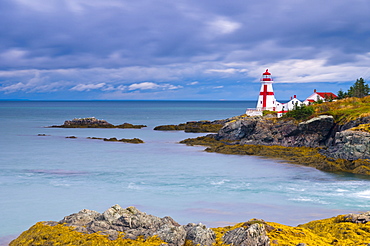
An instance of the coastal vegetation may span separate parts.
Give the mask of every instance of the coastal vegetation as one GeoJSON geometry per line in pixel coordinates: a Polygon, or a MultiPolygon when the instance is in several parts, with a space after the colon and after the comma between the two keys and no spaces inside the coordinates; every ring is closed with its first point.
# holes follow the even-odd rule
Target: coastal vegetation
{"type": "Polygon", "coordinates": [[[342,125],[351,121],[361,118],[370,117],[370,96],[360,98],[354,97],[350,97],[335,101],[331,102],[325,102],[327,103],[313,105],[314,113],[312,116],[323,115],[331,115],[334,117],[335,123],[342,125]]]}
{"type": "Polygon", "coordinates": [[[281,119],[282,120],[289,118],[293,118],[298,121],[303,121],[321,115],[331,115],[334,117],[335,123],[340,124],[344,124],[356,119],[370,116],[370,96],[358,98],[359,97],[347,97],[339,100],[321,103],[315,104],[309,106],[303,105],[298,105],[292,110],[287,112],[281,119]]]}
{"type": "Polygon", "coordinates": [[[135,239],[124,239],[121,237],[116,238],[118,239],[112,240],[108,239],[108,235],[103,235],[99,233],[85,234],[86,233],[77,232],[73,227],[65,226],[61,224],[58,224],[54,226],[47,225],[41,222],[39,222],[34,225],[28,230],[24,232],[16,239],[11,242],[8,246],[20,246],[43,245],[75,245],[94,246],[98,245],[115,246],[130,246],[134,245],[141,246],[159,246],[166,242],[156,236],[145,238],[142,236],[135,239]]]}
{"type": "Polygon", "coordinates": [[[293,110],[287,112],[282,118],[293,118],[299,121],[314,117],[320,115],[324,114],[331,115],[336,119],[336,123],[342,124],[359,117],[364,117],[370,115],[370,96],[370,89],[369,85],[365,82],[363,78],[359,78],[345,93],[343,90],[338,91],[336,100],[333,98],[325,98],[325,100],[319,100],[312,105],[307,106],[303,104],[301,105],[296,105],[293,110]]]}

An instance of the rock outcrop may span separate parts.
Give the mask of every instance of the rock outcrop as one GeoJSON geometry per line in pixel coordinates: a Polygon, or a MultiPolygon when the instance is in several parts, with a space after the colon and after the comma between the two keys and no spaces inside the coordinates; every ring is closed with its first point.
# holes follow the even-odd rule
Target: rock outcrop
{"type": "Polygon", "coordinates": [[[279,145],[287,147],[299,147],[303,146],[310,147],[316,147],[325,146],[334,127],[334,120],[332,116],[320,116],[298,124],[292,120],[282,121],[275,118],[271,118],[253,117],[241,120],[233,121],[225,124],[215,137],[218,140],[224,140],[239,141],[240,144],[245,144],[266,145],[270,146],[275,145],[279,145]]]}
{"type": "MultiPolygon", "coordinates": [[[[65,217],[60,222],[51,221],[45,222],[41,225],[36,223],[33,230],[31,226],[29,235],[21,235],[18,239],[14,240],[12,245],[19,245],[16,241],[23,242],[22,236],[26,236],[26,241],[32,244],[33,242],[37,244],[37,240],[46,240],[50,236],[55,243],[60,237],[60,244],[62,240],[71,242],[71,237],[66,236],[65,232],[61,232],[61,226],[72,228],[74,233],[78,232],[84,235],[96,234],[94,241],[102,235],[106,235],[110,241],[122,240],[144,240],[157,237],[168,246],[177,246],[190,245],[209,246],[217,244],[216,233],[211,229],[200,223],[198,224],[190,223],[186,225],[180,225],[170,217],[160,218],[140,211],[134,207],[129,207],[124,209],[118,205],[114,205],[102,214],[88,209],[84,209],[78,212],[65,217]],[[42,226],[51,226],[45,229],[46,237],[39,237],[40,231],[42,226]],[[55,235],[49,231],[55,226],[55,235]],[[32,230],[36,232],[34,240],[33,238],[32,230]]],[[[224,231],[220,237],[217,245],[221,245],[220,242],[230,245],[255,246],[265,246],[269,245],[269,239],[265,227],[265,222],[261,223],[248,223],[242,223],[231,230],[224,231]]],[[[134,245],[131,241],[128,245],[134,245]]],[[[91,238],[83,240],[93,240],[91,238]]],[[[155,245],[149,243],[147,245],[155,245]]]]}
{"type": "Polygon", "coordinates": [[[342,222],[347,222],[356,223],[365,224],[369,222],[370,222],[370,211],[368,212],[363,213],[359,214],[355,214],[353,213],[347,214],[342,216],[342,222]]]}
{"type": "MultiPolygon", "coordinates": [[[[157,236],[169,245],[177,246],[178,245],[184,245],[186,240],[190,240],[194,245],[212,245],[215,241],[215,235],[213,231],[201,224],[195,224],[191,223],[185,226],[180,225],[170,217],[160,218],[140,211],[134,207],[129,207],[124,209],[118,205],[115,205],[110,208],[101,214],[95,211],[86,209],[82,210],[77,213],[67,216],[57,223],[69,226],[74,227],[76,231],[89,234],[99,232],[100,234],[109,235],[109,239],[114,240],[118,238],[123,231],[123,238],[130,239],[136,239],[140,236],[147,237],[157,236]]],[[[47,222],[51,225],[54,223],[47,222]]]]}
{"type": "Polygon", "coordinates": [[[344,125],[337,125],[334,121],[334,117],[327,115],[322,115],[306,121],[298,123],[292,120],[277,120],[276,118],[256,117],[252,117],[226,123],[222,129],[215,135],[208,135],[220,141],[226,140],[234,144],[247,144],[271,146],[276,145],[287,147],[302,147],[321,148],[320,153],[328,157],[338,159],[345,159],[351,161],[361,159],[370,159],[370,133],[359,131],[354,131],[349,129],[366,123],[370,121],[370,117],[360,118],[349,122],[344,125]]]}
{"type": "Polygon", "coordinates": [[[179,224],[169,217],[161,218],[141,212],[134,207],[122,208],[118,205],[114,205],[103,213],[85,209],[65,217],[60,222],[50,221],[37,223],[10,243],[10,246],[55,245],[109,245],[165,246],[208,246],[215,245],[246,246],[291,245],[365,245],[370,244],[370,212],[354,214],[339,215],[331,218],[313,221],[294,227],[257,219],[253,219],[230,226],[209,229],[201,223],[197,224],[190,223],[184,226],[179,224]]]}
{"type": "Polygon", "coordinates": [[[146,127],[146,125],[134,125],[129,123],[125,123],[118,125],[114,125],[110,123],[109,123],[105,120],[96,119],[95,117],[90,117],[86,118],[76,118],[72,120],[66,120],[63,125],[54,125],[50,127],[67,128],[132,128],[139,129],[143,127],[146,127]]]}
{"type": "Polygon", "coordinates": [[[321,153],[329,157],[345,159],[349,160],[366,159],[370,159],[370,133],[358,131],[346,130],[345,131],[337,132],[333,141],[334,141],[332,145],[328,146],[328,148],[321,151],[321,153]]]}

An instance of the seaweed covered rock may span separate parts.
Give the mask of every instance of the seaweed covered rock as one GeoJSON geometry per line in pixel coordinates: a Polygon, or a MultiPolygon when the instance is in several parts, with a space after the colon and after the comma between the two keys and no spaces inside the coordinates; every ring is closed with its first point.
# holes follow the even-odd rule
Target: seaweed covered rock
{"type": "Polygon", "coordinates": [[[146,127],[146,125],[134,125],[129,123],[125,123],[118,125],[114,125],[110,123],[109,123],[105,120],[96,119],[95,117],[90,117],[86,118],[76,118],[72,120],[66,120],[63,125],[54,125],[50,127],[65,128],[135,128],[139,129],[143,127],[146,127]]]}
{"type": "Polygon", "coordinates": [[[203,132],[207,133],[208,132],[213,132],[215,133],[219,131],[223,126],[223,124],[227,121],[223,120],[217,120],[215,121],[192,121],[184,123],[182,123],[178,125],[166,125],[156,126],[153,130],[170,131],[175,130],[179,130],[187,132],[199,133],[203,132]]]}
{"type": "MultiPolygon", "coordinates": [[[[95,211],[84,209],[78,212],[65,217],[60,222],[53,222],[51,221],[37,224],[29,230],[29,233],[25,232],[17,239],[13,241],[11,245],[44,245],[40,243],[48,238],[57,244],[63,244],[68,237],[75,238],[76,233],[80,233],[81,243],[90,234],[95,236],[89,236],[87,240],[94,238],[101,240],[101,245],[118,245],[112,243],[119,242],[124,242],[128,245],[142,245],[138,243],[149,242],[145,245],[161,245],[165,243],[170,246],[184,245],[186,241],[194,245],[212,245],[215,241],[215,236],[212,230],[200,224],[189,224],[185,226],[180,225],[170,217],[160,218],[140,211],[134,207],[123,208],[118,205],[114,205],[101,214],[95,211]],[[39,235],[44,233],[39,230],[44,230],[48,231],[49,236],[40,237],[39,235]],[[67,231],[63,227],[67,228],[71,235],[66,235],[67,231]],[[55,234],[52,232],[55,228],[55,234]],[[137,241],[138,244],[132,243],[137,241]]],[[[85,245],[74,242],[74,245],[85,245]]]]}
{"type": "Polygon", "coordinates": [[[63,125],[53,125],[52,127],[71,128],[114,128],[114,125],[104,120],[97,119],[94,117],[89,117],[87,118],[75,118],[72,120],[66,120],[63,125]]]}
{"type": "Polygon", "coordinates": [[[228,140],[217,140],[214,135],[209,134],[209,135],[201,137],[185,139],[179,142],[190,146],[197,145],[208,146],[204,151],[226,154],[249,155],[254,155],[287,160],[292,163],[313,167],[319,170],[331,172],[346,172],[364,175],[370,175],[370,162],[367,160],[352,160],[330,158],[322,154],[322,149],[306,147],[287,147],[276,145],[271,146],[265,145],[241,144],[235,144],[235,142],[228,140]]]}
{"type": "Polygon", "coordinates": [[[370,223],[364,222],[368,219],[369,212],[361,214],[353,214],[341,215],[331,218],[313,221],[295,227],[283,225],[272,222],[267,222],[267,224],[273,228],[267,231],[272,245],[285,245],[289,246],[306,245],[321,245],[325,246],[334,245],[359,245],[368,245],[370,242],[370,223]]]}
{"type": "Polygon", "coordinates": [[[136,125],[129,123],[124,123],[122,124],[114,126],[117,128],[123,128],[121,129],[127,128],[136,129],[140,129],[144,127],[148,127],[145,125],[136,125]]]}
{"type": "Polygon", "coordinates": [[[134,207],[123,208],[118,205],[114,205],[102,214],[92,210],[84,209],[79,212],[65,217],[60,222],[50,221],[37,223],[10,243],[10,246],[55,245],[114,245],[161,246],[165,245],[174,246],[220,246],[224,245],[253,246],[282,245],[293,246],[302,245],[366,245],[370,243],[370,213],[340,215],[332,218],[313,221],[305,224],[294,227],[271,222],[255,219],[229,226],[209,229],[204,225],[190,223],[184,226],[180,225],[169,217],[160,218],[140,211],[134,207]]]}
{"type": "Polygon", "coordinates": [[[144,141],[138,138],[128,139],[124,138],[120,139],[114,138],[116,137],[110,138],[105,138],[91,137],[87,137],[87,139],[104,140],[102,141],[113,142],[118,142],[131,143],[135,144],[144,143],[144,141]]]}

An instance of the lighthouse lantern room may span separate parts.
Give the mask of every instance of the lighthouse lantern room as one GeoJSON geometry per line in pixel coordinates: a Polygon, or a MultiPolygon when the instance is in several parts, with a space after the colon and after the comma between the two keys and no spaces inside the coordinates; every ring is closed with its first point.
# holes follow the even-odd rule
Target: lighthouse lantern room
{"type": "Polygon", "coordinates": [[[270,73],[267,68],[265,72],[264,72],[260,81],[261,83],[261,87],[259,96],[256,108],[259,111],[267,110],[274,111],[276,110],[276,107],[277,103],[274,94],[273,88],[272,86],[273,80],[270,73]]]}

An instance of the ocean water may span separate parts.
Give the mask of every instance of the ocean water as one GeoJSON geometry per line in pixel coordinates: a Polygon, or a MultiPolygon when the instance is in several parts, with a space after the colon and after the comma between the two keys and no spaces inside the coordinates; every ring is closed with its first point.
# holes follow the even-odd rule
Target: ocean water
{"type": "Polygon", "coordinates": [[[80,102],[39,102],[29,101],[15,102],[1,101],[0,109],[0,243],[5,244],[38,221],[57,220],[86,208],[102,212],[116,204],[126,207],[135,206],[142,211],[161,217],[170,216],[181,224],[202,222],[210,227],[223,226],[258,218],[294,226],[312,220],[330,217],[345,213],[370,210],[370,179],[362,176],[328,173],[278,160],[249,156],[227,155],[203,152],[204,147],[192,147],[179,144],[180,140],[205,135],[204,133],[186,133],[179,131],[153,131],[154,126],[166,124],[177,124],[189,121],[222,119],[245,113],[246,108],[254,107],[255,102],[241,101],[102,101],[80,102]],[[116,124],[127,122],[134,124],[144,124],[149,127],[141,129],[73,129],[47,128],[47,126],[63,124],[66,119],[94,117],[116,124]],[[131,144],[87,139],[87,137],[141,138],[145,144],[131,144]],[[76,135],[77,139],[65,138],[76,135]]]}

